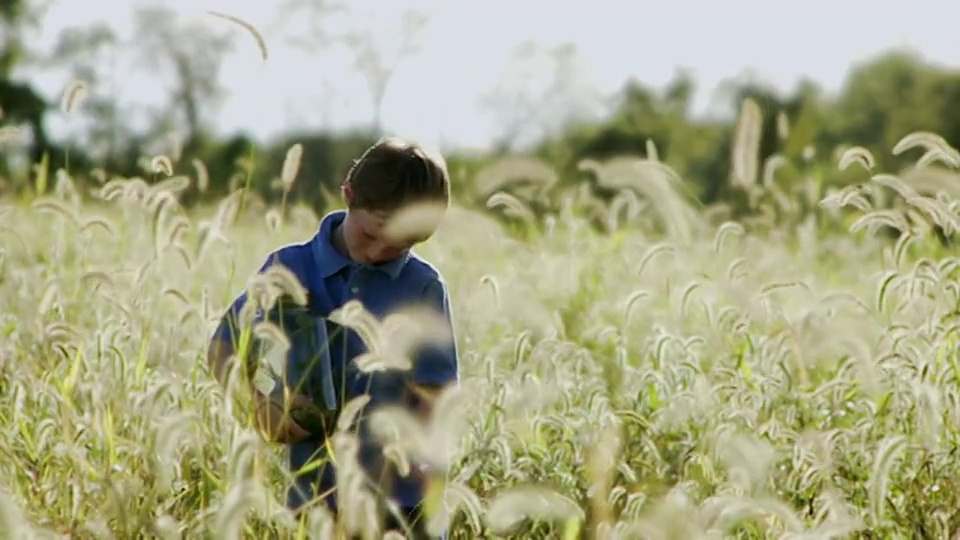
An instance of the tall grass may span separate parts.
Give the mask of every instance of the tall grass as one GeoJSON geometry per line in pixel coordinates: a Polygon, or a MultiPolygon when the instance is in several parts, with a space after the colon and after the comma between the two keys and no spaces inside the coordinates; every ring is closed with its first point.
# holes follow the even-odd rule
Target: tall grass
{"type": "MultiPolygon", "coordinates": [[[[951,233],[958,222],[958,202],[947,195],[925,196],[895,175],[875,176],[862,187],[826,192],[820,185],[800,187],[820,206],[810,215],[796,214],[795,195],[764,181],[756,201],[765,220],[714,223],[676,194],[670,170],[653,161],[623,160],[588,167],[626,191],[604,204],[578,191],[561,191],[553,213],[538,218],[519,197],[498,190],[485,211],[452,208],[439,233],[418,250],[442,270],[450,283],[462,356],[463,386],[442,398],[439,413],[427,427],[385,411],[381,425],[399,431],[391,456],[451,466],[431,513],[434,526],[451,525],[454,538],[722,538],[952,537],[960,528],[960,461],[955,456],[960,418],[959,259],[936,249],[923,228],[935,222],[951,233]],[[525,241],[517,241],[491,213],[503,210],[524,225],[525,241]],[[907,231],[896,243],[868,233],[880,224],[907,231]],[[605,233],[594,227],[597,212],[607,212],[605,233]],[[895,203],[880,206],[879,191],[895,203]]],[[[150,184],[138,179],[111,180],[83,203],[68,175],[60,174],[54,192],[29,204],[0,204],[0,534],[5,538],[88,537],[333,537],[332,517],[316,510],[298,524],[281,505],[288,481],[280,449],[265,443],[252,426],[244,400],[229,399],[205,369],[205,343],[222,311],[272,249],[313,235],[319,217],[286,198],[278,211],[233,192],[218,207],[184,211],[178,195],[197,187],[185,176],[150,184]]],[[[363,493],[351,493],[339,526],[364,529],[363,493]]],[[[872,166],[870,155],[857,148],[840,161],[872,166]]],[[[338,456],[349,462],[350,437],[342,432],[336,441],[338,456]]],[[[955,155],[938,140],[926,140],[945,164],[955,155]]],[[[736,182],[758,186],[757,173],[740,171],[736,182]]]]}

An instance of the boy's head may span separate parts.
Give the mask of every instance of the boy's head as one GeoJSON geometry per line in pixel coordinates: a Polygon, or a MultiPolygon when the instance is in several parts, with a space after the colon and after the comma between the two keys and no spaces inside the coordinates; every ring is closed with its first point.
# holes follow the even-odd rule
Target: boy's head
{"type": "Polygon", "coordinates": [[[427,239],[432,235],[449,203],[449,178],[445,162],[442,156],[413,142],[398,138],[383,138],[365,151],[349,171],[341,189],[349,212],[343,226],[344,238],[351,258],[357,262],[373,264],[395,259],[416,244],[427,239]]]}

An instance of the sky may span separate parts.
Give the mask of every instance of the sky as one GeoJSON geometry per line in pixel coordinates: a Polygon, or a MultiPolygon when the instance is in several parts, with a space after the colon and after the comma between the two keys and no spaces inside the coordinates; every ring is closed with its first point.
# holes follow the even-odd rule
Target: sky
{"type": "MultiPolygon", "coordinates": [[[[513,50],[526,39],[550,47],[567,41],[575,44],[585,67],[579,77],[602,92],[613,93],[631,77],[656,87],[666,84],[680,68],[691,70],[698,83],[695,111],[702,114],[711,108],[711,93],[722,80],[749,71],[786,92],[804,75],[813,78],[829,90],[838,90],[852,65],[892,47],[909,47],[944,65],[957,65],[955,25],[960,9],[940,0],[885,1],[673,0],[658,2],[615,0],[490,0],[471,2],[464,0],[351,0],[358,18],[342,19],[338,26],[373,29],[388,44],[402,8],[413,7],[430,17],[417,54],[400,63],[383,103],[383,125],[389,132],[411,136],[445,148],[485,148],[498,132],[497,118],[481,107],[480,96],[501,83],[513,50]],[[380,17],[369,17],[375,7],[380,17]]],[[[280,11],[281,0],[240,1],[236,0],[58,0],[47,14],[43,28],[43,43],[52,43],[62,28],[104,20],[125,34],[131,31],[134,6],[149,4],[170,6],[187,19],[202,21],[208,28],[234,31],[238,44],[225,62],[221,78],[229,93],[213,115],[217,132],[226,133],[242,130],[259,139],[269,139],[288,129],[355,126],[371,122],[372,113],[369,91],[343,49],[307,54],[287,44],[268,30],[280,11]],[[271,57],[264,64],[253,38],[229,23],[203,13],[211,9],[244,18],[265,32],[271,57]]],[[[164,97],[162,88],[143,70],[136,70],[117,88],[122,100],[155,103],[164,97]]],[[[68,81],[61,75],[43,78],[44,89],[53,94],[68,81]]]]}

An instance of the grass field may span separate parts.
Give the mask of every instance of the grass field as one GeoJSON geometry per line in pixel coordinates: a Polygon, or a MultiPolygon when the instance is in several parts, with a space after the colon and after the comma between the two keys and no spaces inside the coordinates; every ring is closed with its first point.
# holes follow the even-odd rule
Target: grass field
{"type": "MultiPolygon", "coordinates": [[[[660,201],[605,235],[592,226],[573,203],[519,242],[487,214],[455,208],[437,236],[418,250],[444,272],[452,288],[464,382],[430,432],[405,434],[407,440],[451,451],[453,466],[446,496],[456,538],[574,538],[589,531],[599,538],[950,538],[960,527],[960,460],[956,456],[960,415],[958,327],[958,262],[921,235],[896,243],[838,225],[824,209],[785,227],[710,225],[693,211],[660,201]],[[642,218],[666,207],[669,236],[654,234],[642,218]]],[[[80,204],[67,181],[53,193],[30,203],[0,202],[0,535],[5,538],[262,537],[307,535],[282,509],[284,482],[279,449],[264,442],[247,421],[241,402],[228,401],[201,361],[205,343],[221,312],[273,248],[312,236],[319,217],[296,207],[283,224],[259,205],[230,198],[218,208],[184,211],[176,205],[175,185],[110,185],[114,200],[80,204]]],[[[329,520],[315,513],[310,537],[321,538],[329,520]]]]}

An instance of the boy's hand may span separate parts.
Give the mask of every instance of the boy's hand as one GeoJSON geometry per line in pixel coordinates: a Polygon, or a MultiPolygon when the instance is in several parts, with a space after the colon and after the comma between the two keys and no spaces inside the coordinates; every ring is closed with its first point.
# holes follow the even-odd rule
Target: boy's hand
{"type": "Polygon", "coordinates": [[[429,422],[433,410],[433,406],[445,386],[418,384],[414,383],[410,385],[413,394],[415,406],[415,412],[418,418],[425,422],[429,422]]]}
{"type": "Polygon", "coordinates": [[[299,442],[308,438],[311,434],[292,418],[291,411],[297,407],[310,407],[314,405],[309,398],[298,394],[290,394],[286,404],[284,404],[282,396],[272,395],[264,395],[258,392],[255,395],[256,416],[258,425],[270,440],[274,442],[287,443],[299,442]]]}

